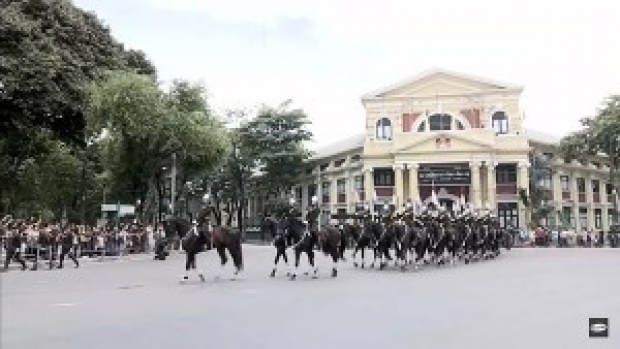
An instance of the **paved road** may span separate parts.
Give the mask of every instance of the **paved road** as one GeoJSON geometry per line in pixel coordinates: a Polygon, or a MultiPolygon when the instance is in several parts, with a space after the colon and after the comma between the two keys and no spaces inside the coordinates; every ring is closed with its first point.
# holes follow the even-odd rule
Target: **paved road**
{"type": "Polygon", "coordinates": [[[318,281],[305,278],[292,282],[282,277],[268,279],[273,252],[269,247],[247,246],[245,250],[246,269],[242,281],[212,280],[219,270],[214,253],[202,254],[198,262],[212,267],[205,268],[209,278],[206,283],[179,284],[183,264],[182,255],[167,261],[141,260],[87,263],[79,269],[27,272],[12,271],[2,275],[2,349],[145,348],[270,348],[357,348],[389,349],[406,348],[620,348],[620,249],[517,249],[503,255],[498,260],[438,269],[431,268],[415,272],[356,270],[348,264],[342,266],[338,279],[328,278],[330,262],[321,256],[318,261],[322,272],[318,281]],[[610,339],[589,339],[587,333],[588,317],[610,317],[610,339]]]}

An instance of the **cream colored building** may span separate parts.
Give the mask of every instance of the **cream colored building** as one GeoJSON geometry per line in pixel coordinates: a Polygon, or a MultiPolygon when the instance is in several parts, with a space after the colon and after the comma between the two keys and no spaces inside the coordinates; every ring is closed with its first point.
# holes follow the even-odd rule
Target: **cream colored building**
{"type": "MultiPolygon", "coordinates": [[[[357,203],[374,204],[377,209],[387,202],[400,206],[408,200],[428,201],[434,188],[441,203],[450,207],[453,201],[462,196],[476,207],[492,207],[503,225],[509,223],[522,227],[526,227],[526,209],[519,198],[518,188],[528,188],[530,172],[530,154],[536,150],[553,159],[553,174],[541,179],[542,184],[549,189],[549,204],[554,206],[554,212],[561,211],[575,229],[608,229],[613,210],[609,171],[604,158],[596,158],[586,164],[565,162],[557,153],[558,140],[551,136],[525,129],[519,102],[523,87],[443,70],[435,70],[364,95],[362,101],[366,114],[366,126],[360,125],[360,134],[349,137],[318,151],[307,163],[307,170],[294,191],[304,213],[312,195],[317,195],[323,207],[322,221],[326,222],[332,213],[353,213],[357,203]]],[[[262,201],[253,197],[248,205],[251,217],[259,215],[262,201]]],[[[557,218],[554,213],[544,224],[555,226],[557,218]]]]}

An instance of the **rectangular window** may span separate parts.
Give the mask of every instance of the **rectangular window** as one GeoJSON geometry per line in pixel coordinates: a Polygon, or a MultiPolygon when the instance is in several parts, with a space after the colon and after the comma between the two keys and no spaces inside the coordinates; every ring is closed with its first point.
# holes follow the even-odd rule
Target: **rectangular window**
{"type": "Polygon", "coordinates": [[[340,167],[344,164],[346,159],[341,159],[336,161],[335,160],[334,167],[340,167]]]}
{"type": "Polygon", "coordinates": [[[496,168],[496,183],[501,184],[516,183],[517,179],[517,174],[516,165],[498,165],[496,168]]]}
{"type": "Polygon", "coordinates": [[[354,179],[354,189],[357,191],[363,191],[364,189],[364,176],[360,175],[361,176],[355,176],[354,179]]]}
{"type": "Polygon", "coordinates": [[[346,201],[346,179],[338,179],[336,183],[337,188],[337,202],[340,203],[345,203],[346,201]]]}
{"type": "Polygon", "coordinates": [[[340,194],[345,194],[346,192],[346,179],[338,179],[337,182],[337,193],[340,194]]]}
{"type": "Polygon", "coordinates": [[[329,167],[329,163],[323,163],[325,164],[321,164],[320,167],[320,171],[324,171],[325,170],[329,167]]]}
{"type": "Polygon", "coordinates": [[[560,180],[561,188],[562,192],[570,192],[569,179],[569,178],[570,177],[562,175],[564,176],[560,176],[560,180]]]}
{"type": "Polygon", "coordinates": [[[586,189],[585,188],[585,179],[583,178],[578,178],[576,179],[577,183],[577,189],[579,193],[585,193],[586,189]]]}
{"type": "Polygon", "coordinates": [[[359,162],[361,160],[361,156],[359,155],[355,155],[351,157],[351,162],[356,163],[354,162],[359,162]]]}
{"type": "Polygon", "coordinates": [[[374,177],[374,185],[377,186],[381,187],[390,186],[394,186],[394,172],[390,169],[378,169],[378,168],[373,171],[374,177]]]}
{"type": "Polygon", "coordinates": [[[608,209],[608,226],[612,226],[614,222],[614,209],[608,209]]]}
{"type": "Polygon", "coordinates": [[[597,229],[601,229],[602,227],[602,210],[600,209],[595,209],[594,212],[594,220],[595,228],[597,229]]]}
{"type": "Polygon", "coordinates": [[[507,227],[511,226],[514,227],[518,227],[518,212],[517,203],[498,203],[498,219],[501,227],[507,227]]]}
{"type": "Polygon", "coordinates": [[[330,202],[330,193],[331,183],[329,182],[323,182],[322,185],[322,203],[325,204],[329,204],[330,202]]]}
{"type": "Polygon", "coordinates": [[[612,195],[613,193],[613,187],[611,183],[606,183],[605,188],[607,196],[608,195],[612,195]]]}
{"type": "Polygon", "coordinates": [[[592,183],[592,187],[593,193],[600,193],[600,184],[599,180],[593,180],[592,183]]]}
{"type": "Polygon", "coordinates": [[[538,183],[539,187],[543,189],[550,190],[552,189],[552,175],[551,171],[545,171],[541,176],[538,183]]]}
{"type": "Polygon", "coordinates": [[[579,217],[581,231],[588,228],[588,224],[587,209],[585,208],[580,208],[579,211],[579,217]]]}
{"type": "Polygon", "coordinates": [[[563,207],[562,209],[562,213],[561,222],[564,228],[570,228],[574,227],[573,211],[571,207],[563,207]]]}

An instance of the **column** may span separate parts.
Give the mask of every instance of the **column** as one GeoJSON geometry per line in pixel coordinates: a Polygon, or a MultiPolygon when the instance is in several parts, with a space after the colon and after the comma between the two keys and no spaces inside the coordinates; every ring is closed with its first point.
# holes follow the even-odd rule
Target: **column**
{"type": "Polygon", "coordinates": [[[487,166],[487,202],[490,207],[492,211],[497,211],[496,195],[496,167],[497,165],[494,161],[487,166]]]}
{"type": "Polygon", "coordinates": [[[560,222],[560,216],[558,215],[558,211],[562,212],[562,206],[563,208],[562,201],[563,203],[562,196],[562,184],[560,181],[560,176],[564,176],[564,172],[560,171],[554,171],[551,178],[551,183],[553,191],[553,205],[555,212],[552,213],[555,218],[555,226],[561,226],[563,222],[560,222]]]}
{"type": "Polygon", "coordinates": [[[373,209],[374,205],[373,201],[374,199],[374,181],[373,168],[365,168],[364,171],[364,190],[365,202],[370,206],[371,210],[373,209]]]}
{"type": "Polygon", "coordinates": [[[578,195],[577,180],[576,180],[578,176],[577,172],[573,171],[569,179],[570,189],[571,194],[571,199],[573,203],[573,214],[575,221],[574,227],[576,232],[580,232],[585,227],[581,227],[580,220],[578,195]]]}
{"type": "Polygon", "coordinates": [[[471,174],[471,178],[470,199],[469,201],[473,204],[475,208],[481,208],[481,192],[480,188],[481,184],[480,173],[480,162],[470,162],[471,174]]]}
{"type": "Polygon", "coordinates": [[[604,231],[608,232],[610,228],[609,222],[610,220],[609,214],[609,210],[607,206],[602,206],[602,216],[601,214],[602,220],[602,224],[601,226],[603,231],[604,231]]]}
{"type": "Polygon", "coordinates": [[[588,211],[587,214],[588,225],[588,229],[595,229],[594,214],[594,210],[593,191],[592,180],[596,178],[591,174],[586,174],[585,178],[586,198],[586,206],[588,211]]]}
{"type": "MultiPolygon", "coordinates": [[[[335,178],[337,177],[333,176],[330,181],[330,205],[329,210],[331,214],[335,214],[337,213],[338,193],[337,183],[340,178],[335,178]]],[[[331,218],[329,218],[328,221],[331,221],[331,218]]]]}
{"type": "Polygon", "coordinates": [[[402,205],[404,201],[404,194],[403,171],[403,165],[401,164],[395,164],[394,163],[393,168],[395,175],[395,194],[397,199],[396,206],[397,209],[402,206],[402,205]]]}
{"type": "MultiPolygon", "coordinates": [[[[519,163],[518,176],[517,180],[519,189],[525,189],[527,195],[529,196],[529,162],[525,161],[519,163]]],[[[519,217],[519,224],[521,228],[527,228],[528,224],[527,217],[530,215],[526,212],[529,208],[525,206],[519,197],[518,203],[519,217]]]]}
{"type": "Polygon", "coordinates": [[[420,197],[419,193],[418,174],[419,163],[408,163],[409,173],[409,198],[413,202],[417,201],[420,197]]]}

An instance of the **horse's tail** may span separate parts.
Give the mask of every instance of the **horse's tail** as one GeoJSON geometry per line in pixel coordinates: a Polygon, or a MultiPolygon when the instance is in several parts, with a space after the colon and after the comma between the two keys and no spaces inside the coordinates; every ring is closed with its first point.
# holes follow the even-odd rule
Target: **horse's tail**
{"type": "Polygon", "coordinates": [[[235,234],[235,237],[231,243],[230,248],[230,252],[235,266],[239,271],[243,270],[243,256],[242,249],[241,234],[235,234]]]}

